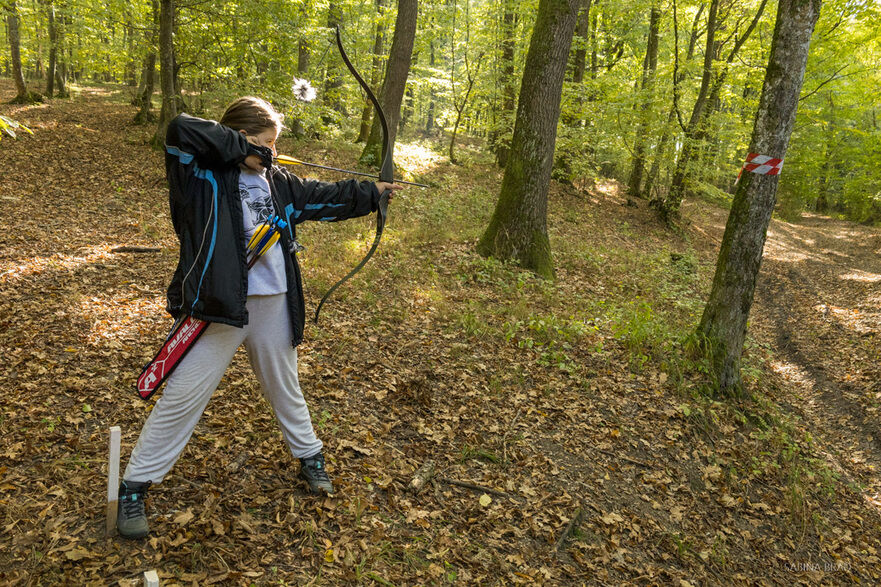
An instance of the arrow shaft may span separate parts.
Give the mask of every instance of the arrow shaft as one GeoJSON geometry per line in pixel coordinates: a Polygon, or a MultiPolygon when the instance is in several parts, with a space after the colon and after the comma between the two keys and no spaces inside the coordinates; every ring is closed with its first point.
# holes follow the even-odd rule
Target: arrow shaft
{"type": "MultiPolygon", "coordinates": [[[[292,165],[302,165],[327,170],[350,174],[368,177],[376,179],[380,179],[378,175],[374,174],[339,168],[307,162],[289,157],[285,156],[281,156],[276,159],[277,162],[292,165]]],[[[428,185],[401,180],[395,180],[395,183],[427,188],[428,185]]]]}

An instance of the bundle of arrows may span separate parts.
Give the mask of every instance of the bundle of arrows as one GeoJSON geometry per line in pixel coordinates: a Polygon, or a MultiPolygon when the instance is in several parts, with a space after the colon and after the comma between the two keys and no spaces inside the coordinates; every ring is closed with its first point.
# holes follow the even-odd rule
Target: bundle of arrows
{"type": "MultiPolygon", "coordinates": [[[[139,395],[144,399],[150,398],[170,375],[208,326],[208,322],[183,314],[174,323],[170,333],[156,355],[143,369],[136,382],[136,388],[139,395]]],[[[282,230],[287,227],[287,222],[274,214],[256,230],[247,245],[247,269],[252,268],[259,258],[272,248],[278,242],[282,230]]]]}

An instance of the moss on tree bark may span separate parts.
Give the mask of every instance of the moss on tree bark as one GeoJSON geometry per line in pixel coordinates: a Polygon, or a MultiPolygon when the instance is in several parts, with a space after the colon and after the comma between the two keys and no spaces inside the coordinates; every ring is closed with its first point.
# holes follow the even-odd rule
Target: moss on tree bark
{"type": "Polygon", "coordinates": [[[554,269],[547,229],[547,197],[552,167],[563,80],[580,0],[541,0],[523,75],[513,137],[498,202],[491,220],[477,247],[479,254],[505,259],[515,260],[522,266],[545,278],[554,278],[554,269]]]}
{"type": "MultiPolygon", "coordinates": [[[[775,204],[779,175],[758,175],[744,171],[737,188],[723,238],[711,292],[697,332],[705,342],[713,362],[714,372],[720,392],[728,396],[739,396],[744,393],[740,370],[742,351],[768,227],[775,204]]],[[[780,0],[769,60],[750,145],[750,152],[784,159],[792,132],[812,34],[820,10],[821,0],[780,0]]]]}

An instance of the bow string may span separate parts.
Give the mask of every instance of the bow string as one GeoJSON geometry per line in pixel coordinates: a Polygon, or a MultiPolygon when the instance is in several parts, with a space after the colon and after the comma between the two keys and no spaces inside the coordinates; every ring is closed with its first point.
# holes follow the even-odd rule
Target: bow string
{"type": "MultiPolygon", "coordinates": [[[[394,183],[393,145],[390,141],[390,135],[387,120],[380,104],[372,90],[351,62],[343,46],[339,25],[336,30],[336,42],[344,63],[363,89],[374,107],[379,118],[382,132],[382,157],[379,175],[380,181],[394,183]]],[[[389,198],[392,191],[387,189],[379,196],[376,231],[372,245],[365,256],[350,272],[337,282],[325,293],[316,309],[314,322],[318,323],[319,314],[325,302],[339,287],[362,269],[373,255],[379,244],[386,223],[389,198]]]]}

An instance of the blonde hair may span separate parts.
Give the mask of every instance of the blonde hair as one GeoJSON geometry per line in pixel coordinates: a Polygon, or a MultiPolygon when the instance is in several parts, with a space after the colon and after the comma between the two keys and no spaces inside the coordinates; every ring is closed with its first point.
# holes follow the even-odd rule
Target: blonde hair
{"type": "Polygon", "coordinates": [[[271,104],[261,98],[250,96],[245,96],[237,99],[228,106],[219,123],[238,131],[244,131],[246,135],[255,136],[267,130],[274,130],[277,134],[282,129],[284,116],[276,111],[271,104]]]}

